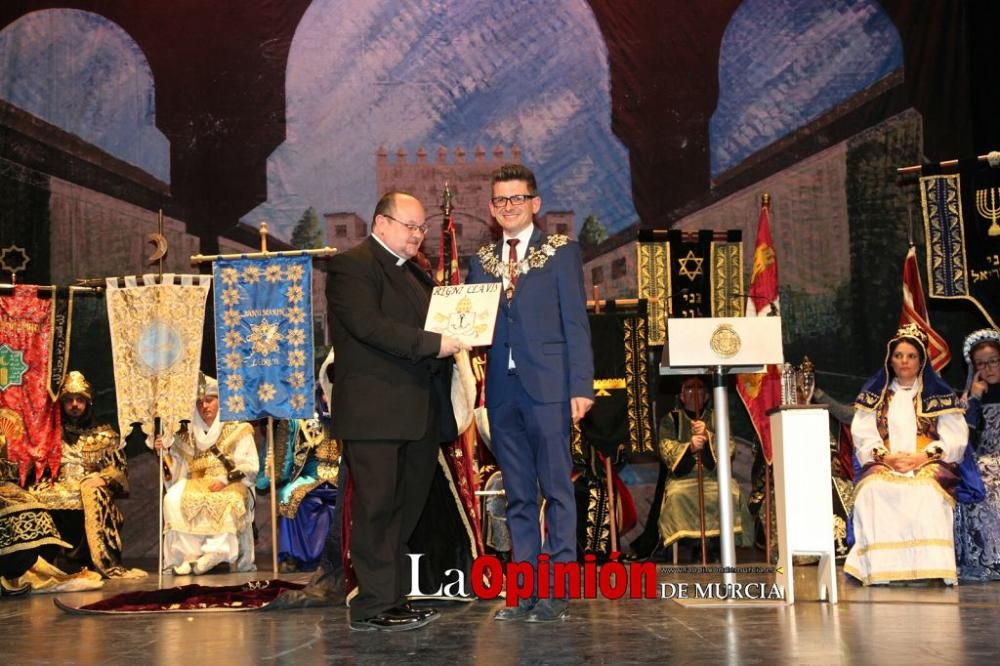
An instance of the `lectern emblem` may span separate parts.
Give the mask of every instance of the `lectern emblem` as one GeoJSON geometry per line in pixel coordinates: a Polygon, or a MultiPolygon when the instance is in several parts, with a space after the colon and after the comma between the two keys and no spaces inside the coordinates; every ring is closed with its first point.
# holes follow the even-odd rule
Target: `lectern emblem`
{"type": "Polygon", "coordinates": [[[728,358],[733,356],[738,353],[741,347],[741,340],[735,329],[731,325],[725,324],[721,324],[713,333],[710,339],[710,347],[717,355],[723,358],[728,358]]]}

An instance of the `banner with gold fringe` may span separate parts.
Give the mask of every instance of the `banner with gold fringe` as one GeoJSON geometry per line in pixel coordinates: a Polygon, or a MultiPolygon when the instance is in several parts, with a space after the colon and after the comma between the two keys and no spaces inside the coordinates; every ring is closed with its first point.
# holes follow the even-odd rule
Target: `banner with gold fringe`
{"type": "Polygon", "coordinates": [[[111,337],[120,433],[129,433],[132,423],[141,423],[145,433],[152,435],[154,417],[161,418],[161,432],[171,433],[177,431],[180,421],[191,419],[194,409],[200,363],[206,300],[211,282],[210,276],[164,274],[161,279],[151,275],[131,276],[124,278],[125,287],[119,287],[118,278],[107,279],[107,305],[111,337]]]}
{"type": "Polygon", "coordinates": [[[315,412],[312,319],[312,257],[299,255],[216,260],[214,267],[215,283],[215,325],[217,364],[220,376],[220,413],[223,420],[248,420],[268,416],[284,419],[311,418],[315,412]]]}

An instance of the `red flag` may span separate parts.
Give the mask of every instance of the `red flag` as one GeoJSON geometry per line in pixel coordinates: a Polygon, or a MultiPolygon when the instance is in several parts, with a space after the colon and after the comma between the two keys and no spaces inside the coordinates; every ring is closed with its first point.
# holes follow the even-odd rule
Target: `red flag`
{"type": "Polygon", "coordinates": [[[439,260],[435,276],[438,283],[456,285],[461,284],[456,235],[453,216],[449,214],[446,226],[441,236],[439,255],[439,260]],[[450,248],[450,257],[445,257],[448,252],[445,248],[450,248]]]}
{"type": "Polygon", "coordinates": [[[25,485],[28,473],[33,470],[38,482],[47,469],[53,479],[57,477],[61,460],[61,413],[50,383],[52,330],[54,318],[55,294],[50,298],[40,298],[37,286],[17,285],[12,295],[0,298],[0,438],[7,440],[7,458],[18,465],[21,486],[25,485]]]}
{"type": "Polygon", "coordinates": [[[899,323],[901,327],[907,324],[913,323],[928,334],[928,347],[927,352],[933,369],[938,372],[950,362],[951,356],[949,345],[931,326],[925,300],[916,256],[915,247],[911,245],[904,261],[903,268],[902,291],[902,305],[899,323]]]}
{"type": "Polygon", "coordinates": [[[449,215],[448,222],[448,233],[450,241],[451,254],[450,261],[450,282],[453,286],[461,284],[461,277],[459,269],[459,264],[456,234],[453,215],[449,215]]]}
{"type": "MultiPolygon", "coordinates": [[[[747,306],[746,316],[777,316],[779,312],[779,292],[776,256],[770,230],[768,204],[761,206],[747,306]]],[[[770,425],[767,411],[781,404],[781,373],[778,365],[768,365],[764,374],[739,374],[737,380],[737,390],[749,414],[761,444],[766,461],[770,464],[772,451],[770,425]]]]}

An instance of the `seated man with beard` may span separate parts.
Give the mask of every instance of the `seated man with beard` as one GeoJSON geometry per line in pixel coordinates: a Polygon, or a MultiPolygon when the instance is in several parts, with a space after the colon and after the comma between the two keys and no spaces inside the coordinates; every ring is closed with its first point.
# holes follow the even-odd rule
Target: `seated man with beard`
{"type": "Polygon", "coordinates": [[[122,551],[121,532],[123,517],[113,500],[128,495],[127,467],[123,441],[112,425],[93,423],[93,388],[81,372],[71,371],[67,376],[60,394],[62,425],[62,449],[59,473],[55,480],[44,479],[36,482],[29,490],[32,496],[49,509],[59,533],[71,548],[58,556],[56,563],[64,572],[73,573],[90,566],[106,578],[137,578],[147,575],[143,570],[122,567],[121,555],[122,551]]]}
{"type": "Polygon", "coordinates": [[[254,570],[253,517],[253,487],[259,467],[252,427],[248,423],[219,421],[219,387],[215,379],[201,375],[195,409],[190,426],[180,432],[169,443],[159,436],[154,440],[154,449],[167,449],[165,463],[169,471],[168,488],[164,500],[164,567],[179,575],[204,574],[225,561],[237,571],[254,570]]]}

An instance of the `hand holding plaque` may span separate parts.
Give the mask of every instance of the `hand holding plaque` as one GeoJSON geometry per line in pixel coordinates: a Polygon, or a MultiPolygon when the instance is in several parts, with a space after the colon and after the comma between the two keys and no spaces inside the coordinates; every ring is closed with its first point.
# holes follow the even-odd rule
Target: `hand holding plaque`
{"type": "Polygon", "coordinates": [[[459,339],[472,346],[491,345],[494,331],[502,286],[501,282],[434,287],[424,329],[459,339]]]}

